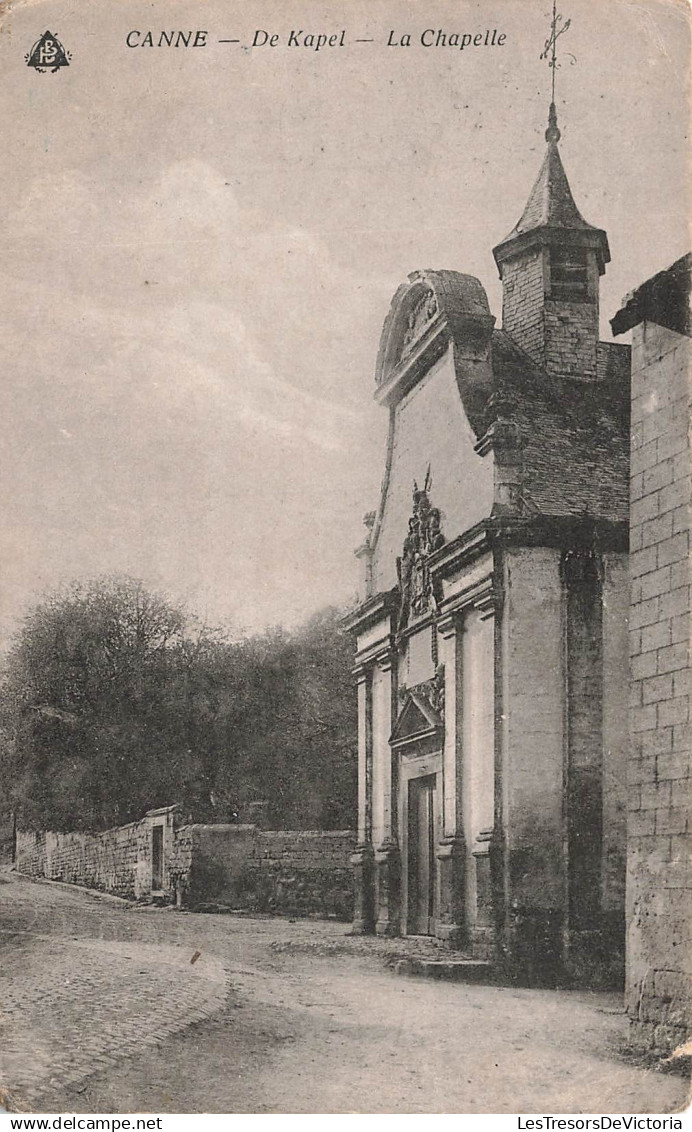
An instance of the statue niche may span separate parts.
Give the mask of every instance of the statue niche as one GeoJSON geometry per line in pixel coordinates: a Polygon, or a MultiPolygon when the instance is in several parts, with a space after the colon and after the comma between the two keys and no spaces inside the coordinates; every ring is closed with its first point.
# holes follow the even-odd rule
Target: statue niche
{"type": "Polygon", "coordinates": [[[413,491],[413,513],[409,521],[407,534],[404,542],[402,555],[396,559],[400,599],[397,632],[402,633],[412,616],[421,616],[436,609],[436,599],[428,561],[431,555],[444,544],[445,540],[441,530],[440,510],[431,506],[428,493],[430,486],[430,468],[428,468],[423,489],[419,489],[415,480],[413,491]]]}

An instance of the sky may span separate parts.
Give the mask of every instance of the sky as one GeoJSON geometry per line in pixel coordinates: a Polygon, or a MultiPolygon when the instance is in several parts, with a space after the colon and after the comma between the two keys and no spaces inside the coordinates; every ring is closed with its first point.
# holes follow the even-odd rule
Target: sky
{"type": "MultiPolygon", "coordinates": [[[[1,5],[0,69],[3,127],[0,336],[5,358],[0,386],[0,472],[2,479],[0,648],[41,593],[67,582],[113,572],[132,574],[236,632],[298,623],[326,604],[351,604],[361,580],[353,550],[364,539],[363,514],[377,507],[385,454],[386,412],[373,402],[374,366],[382,324],[395,289],[416,268],[452,268],[480,278],[500,324],[501,294],[491,249],[516,224],[541,163],[550,91],[550,71],[539,57],[549,30],[550,0],[303,1],[165,0],[19,0],[1,5]],[[128,32],[172,30],[207,30],[205,48],[126,47],[128,32]],[[26,65],[25,55],[48,28],[70,53],[70,67],[43,74],[26,65]],[[506,36],[501,46],[424,48],[419,35],[427,28],[461,34],[496,30],[506,36]],[[337,34],[346,44],[320,50],[287,44],[290,31],[337,34]],[[277,46],[250,47],[258,30],[279,36],[277,46]],[[411,47],[388,45],[410,34],[411,47]]],[[[686,252],[688,241],[689,8],[677,0],[566,0],[556,98],[563,160],[578,207],[589,222],[607,229],[613,260],[601,285],[602,338],[624,294],[686,252]]]]}

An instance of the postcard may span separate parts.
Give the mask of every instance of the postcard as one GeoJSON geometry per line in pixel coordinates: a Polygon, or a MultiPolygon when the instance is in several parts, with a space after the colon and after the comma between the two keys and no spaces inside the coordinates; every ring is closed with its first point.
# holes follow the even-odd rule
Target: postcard
{"type": "Polygon", "coordinates": [[[623,1114],[658,1114],[656,1128],[681,1128],[690,1066],[692,878],[690,867],[690,7],[677,0],[255,0],[244,4],[214,0],[3,0],[0,37],[4,148],[2,167],[2,484],[0,642],[0,1103],[9,1113],[141,1114],[142,1128],[163,1114],[516,1114],[527,1128],[550,1128],[551,1114],[601,1114],[599,1128],[623,1114]]]}

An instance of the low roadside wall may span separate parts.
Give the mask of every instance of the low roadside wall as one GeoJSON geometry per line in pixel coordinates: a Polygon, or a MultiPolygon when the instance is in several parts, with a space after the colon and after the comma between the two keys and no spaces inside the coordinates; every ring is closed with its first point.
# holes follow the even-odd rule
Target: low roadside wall
{"type": "Polygon", "coordinates": [[[214,904],[236,909],[297,914],[316,914],[350,920],[353,910],[352,874],[350,859],[357,839],[352,831],[262,831],[253,826],[206,826],[198,825],[179,830],[179,837],[185,846],[186,876],[182,867],[178,875],[185,888],[183,902],[191,907],[203,908],[214,904]]]}
{"type": "Polygon", "coordinates": [[[18,871],[28,875],[48,878],[100,890],[131,899],[140,899],[151,893],[150,853],[150,822],[142,821],[98,833],[80,832],[59,833],[17,831],[16,867],[18,871]]]}
{"type": "Polygon", "coordinates": [[[173,808],[150,812],[142,821],[98,833],[18,832],[16,867],[20,873],[81,885],[133,899],[175,901],[182,907],[205,911],[246,910],[300,915],[313,914],[350,920],[353,910],[351,857],[356,839],[352,831],[263,831],[252,825],[176,825],[173,808]],[[158,873],[154,864],[154,826],[163,826],[163,851],[158,873]]]}

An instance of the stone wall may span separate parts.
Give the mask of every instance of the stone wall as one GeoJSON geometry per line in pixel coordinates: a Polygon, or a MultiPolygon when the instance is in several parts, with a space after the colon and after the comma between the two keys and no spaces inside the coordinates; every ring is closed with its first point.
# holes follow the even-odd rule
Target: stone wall
{"type": "Polygon", "coordinates": [[[171,811],[154,811],[140,822],[98,833],[19,832],[17,838],[17,870],[22,873],[97,889],[132,899],[160,899],[197,909],[231,908],[299,914],[314,913],[349,919],[353,910],[350,858],[357,838],[349,831],[262,831],[251,825],[175,825],[171,811]],[[152,827],[164,825],[163,885],[152,895],[152,827]]]}
{"type": "MultiPolygon", "coordinates": [[[[502,269],[503,293],[503,328],[537,363],[556,375],[584,380],[595,380],[597,375],[598,309],[598,277],[592,281],[593,298],[588,301],[567,301],[546,296],[544,249],[526,251],[521,257],[504,263],[502,269]]],[[[592,262],[591,271],[597,270],[592,262]]]]}
{"type": "Polygon", "coordinates": [[[549,372],[560,376],[593,381],[597,376],[596,351],[598,336],[598,304],[594,301],[570,302],[545,299],[545,365],[549,372]]]}
{"type": "Polygon", "coordinates": [[[563,655],[563,593],[560,550],[544,548],[517,548],[505,553],[503,563],[505,602],[501,625],[502,753],[502,824],[501,837],[505,848],[506,922],[504,926],[504,942],[513,967],[520,972],[532,971],[539,953],[546,971],[560,963],[564,922],[564,900],[563,755],[565,744],[565,681],[563,655]]]}
{"type": "Polygon", "coordinates": [[[543,365],[545,340],[544,307],[544,251],[540,249],[529,251],[523,256],[502,265],[503,301],[502,324],[505,331],[539,364],[543,365]]]}
{"type": "Polygon", "coordinates": [[[19,872],[106,891],[127,898],[142,898],[151,886],[148,866],[149,823],[140,822],[95,834],[84,832],[59,833],[18,831],[16,864],[19,872]]]}
{"type": "Polygon", "coordinates": [[[504,609],[499,628],[499,679],[502,687],[500,789],[502,824],[500,842],[505,853],[500,906],[504,903],[503,948],[510,969],[520,977],[538,978],[567,973],[575,982],[590,985],[622,986],[624,941],[625,811],[627,752],[624,743],[621,701],[627,678],[623,650],[626,645],[627,574],[624,556],[599,554],[587,549],[566,554],[558,548],[511,548],[503,553],[504,609]]]}
{"type": "Polygon", "coordinates": [[[0,863],[12,861],[14,848],[14,824],[12,814],[8,811],[4,811],[0,808],[0,863]]]}
{"type": "Polygon", "coordinates": [[[628,643],[629,580],[628,554],[615,552],[603,555],[602,611],[603,633],[603,782],[603,851],[601,884],[604,914],[609,918],[619,919],[620,949],[624,946],[624,924],[627,836],[627,768],[629,753],[628,718],[629,675],[626,662],[628,643]]]}
{"type": "Polygon", "coordinates": [[[30,832],[18,830],[16,838],[16,866],[19,872],[31,876],[46,876],[46,832],[30,832]]]}
{"type": "Polygon", "coordinates": [[[599,560],[588,552],[567,554],[562,565],[566,586],[566,632],[565,653],[567,688],[567,746],[566,807],[568,918],[570,932],[569,967],[577,972],[594,948],[593,932],[600,926],[603,828],[603,697],[602,596],[599,560]]]}
{"type": "Polygon", "coordinates": [[[630,628],[632,701],[627,896],[628,935],[626,1000],[634,1043],[665,1052],[688,1037],[692,1022],[690,991],[692,984],[692,892],[690,808],[691,799],[690,670],[690,444],[689,440],[691,343],[688,337],[645,320],[633,330],[631,492],[631,595],[630,628]]]}
{"type": "Polygon", "coordinates": [[[349,920],[353,912],[352,877],[350,858],[356,843],[355,834],[349,831],[262,831],[253,826],[189,826],[178,831],[178,838],[190,843],[189,870],[183,881],[184,889],[182,900],[190,907],[200,909],[222,907],[255,911],[300,914],[314,913],[349,920]]]}

